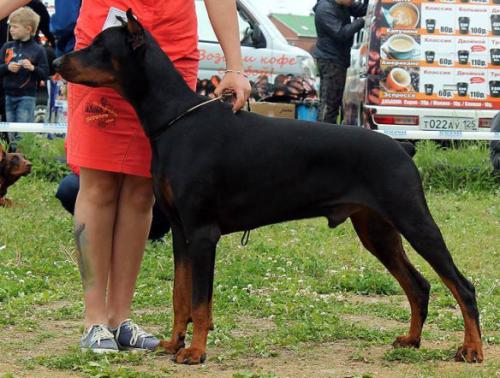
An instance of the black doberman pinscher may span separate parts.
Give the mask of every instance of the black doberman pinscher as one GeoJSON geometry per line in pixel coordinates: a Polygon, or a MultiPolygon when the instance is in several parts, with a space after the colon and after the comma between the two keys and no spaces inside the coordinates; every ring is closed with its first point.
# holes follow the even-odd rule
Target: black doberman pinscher
{"type": "Polygon", "coordinates": [[[152,144],[152,172],[155,194],[171,221],[175,267],[174,300],[174,322],[172,339],[161,344],[180,363],[197,364],[205,359],[207,335],[212,326],[212,294],[216,247],[221,235],[295,219],[326,217],[331,228],[350,218],[364,246],[382,262],[403,288],[411,305],[411,322],[408,335],[398,337],[393,344],[397,347],[419,347],[422,328],[427,315],[430,285],[412,265],[403,250],[401,234],[428,261],[451,291],[461,308],[465,326],[464,345],[457,351],[456,360],[480,363],[483,359],[479,318],[474,287],[457,269],[427,206],[417,168],[401,144],[384,135],[358,127],[346,127],[284,119],[272,119],[244,111],[233,114],[230,106],[219,101],[208,103],[188,113],[195,106],[205,102],[206,98],[193,93],[153,38],[134,17],[129,9],[122,25],[102,31],[88,47],[64,56],[55,62],[57,71],[68,81],[95,87],[112,87],[133,105],[152,144]],[[187,324],[192,321],[194,328],[191,346],[186,349],[184,342],[187,324]]]}

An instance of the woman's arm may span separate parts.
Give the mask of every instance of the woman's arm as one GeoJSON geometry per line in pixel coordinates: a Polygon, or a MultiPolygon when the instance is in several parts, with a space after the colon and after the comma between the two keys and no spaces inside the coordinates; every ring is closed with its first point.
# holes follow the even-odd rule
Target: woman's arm
{"type": "Polygon", "coordinates": [[[239,36],[239,30],[236,5],[236,0],[205,0],[207,11],[213,28],[216,34],[225,56],[226,62],[226,69],[230,71],[226,73],[216,90],[217,95],[226,90],[234,91],[236,95],[236,100],[232,107],[234,111],[240,110],[244,105],[250,94],[251,88],[247,78],[243,74],[243,66],[239,36]],[[232,72],[239,71],[240,73],[232,72]]]}
{"type": "Polygon", "coordinates": [[[0,0],[0,20],[8,16],[15,10],[20,7],[21,7],[29,2],[29,0],[0,0]]]}

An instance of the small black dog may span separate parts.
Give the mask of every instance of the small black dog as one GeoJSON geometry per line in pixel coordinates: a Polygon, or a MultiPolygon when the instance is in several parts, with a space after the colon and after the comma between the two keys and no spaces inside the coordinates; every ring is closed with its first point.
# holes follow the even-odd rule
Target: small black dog
{"type": "Polygon", "coordinates": [[[388,137],[366,129],[270,118],[246,112],[233,113],[230,106],[219,102],[212,102],[191,110],[207,99],[192,92],[153,38],[128,10],[123,26],[110,28],[99,34],[90,46],[65,56],[55,62],[57,71],[68,81],[96,87],[103,86],[114,88],[133,105],[151,142],[153,154],[152,171],[156,196],[163,206],[172,225],[175,268],[174,301],[174,327],[171,341],[162,341],[163,348],[175,354],[177,363],[201,363],[205,357],[207,335],[212,326],[212,293],[216,247],[221,235],[294,219],[326,217],[332,228],[350,218],[364,246],[382,262],[403,288],[411,305],[411,321],[409,334],[397,338],[393,345],[418,347],[427,313],[430,285],[410,263],[403,249],[401,233],[434,268],[454,295],[461,308],[465,325],[465,339],[455,358],[460,361],[479,362],[483,360],[479,317],[473,285],[459,272],[427,207],[418,171],[409,155],[401,144],[388,137]],[[184,341],[187,325],[191,321],[195,324],[191,347],[185,348],[184,341]]]}

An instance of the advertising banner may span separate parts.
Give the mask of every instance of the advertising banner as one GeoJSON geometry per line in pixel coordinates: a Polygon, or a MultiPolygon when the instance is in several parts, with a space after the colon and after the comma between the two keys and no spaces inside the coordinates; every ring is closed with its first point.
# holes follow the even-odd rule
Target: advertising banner
{"type": "Polygon", "coordinates": [[[416,1],[382,0],[370,43],[370,58],[379,54],[378,89],[370,89],[371,100],[376,96],[377,105],[456,108],[473,109],[500,109],[500,0],[428,0],[416,1]]]}

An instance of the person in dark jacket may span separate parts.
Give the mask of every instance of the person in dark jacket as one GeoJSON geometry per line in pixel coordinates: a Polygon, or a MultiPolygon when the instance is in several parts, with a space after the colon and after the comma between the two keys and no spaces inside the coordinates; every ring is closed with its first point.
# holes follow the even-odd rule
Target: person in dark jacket
{"type": "MultiPolygon", "coordinates": [[[[8,28],[7,19],[4,19],[0,20],[0,47],[4,45],[7,42],[8,38],[8,28]]],[[[0,120],[1,122],[5,122],[5,103],[3,86],[1,84],[0,87],[0,120]]],[[[4,136],[4,133],[0,133],[0,140],[7,140],[6,136],[4,136]]]]}
{"type": "MultiPolygon", "coordinates": [[[[59,184],[57,191],[55,195],[56,197],[61,203],[65,210],[74,215],[75,203],[80,186],[79,169],[78,167],[70,166],[72,172],[63,178],[59,184]]],[[[162,241],[170,229],[170,225],[168,219],[163,212],[158,202],[156,201],[153,207],[152,214],[152,220],[148,236],[148,239],[152,241],[162,241]]]]}
{"type": "Polygon", "coordinates": [[[36,13],[40,16],[40,21],[35,34],[34,38],[37,42],[41,42],[39,32],[41,31],[46,38],[50,46],[53,47],[55,46],[55,39],[50,29],[50,16],[46,7],[40,0],[32,0],[25,6],[29,7],[36,13]]]}
{"type": "Polygon", "coordinates": [[[319,0],[314,8],[315,16],[315,23],[318,36],[316,45],[312,54],[316,58],[320,74],[320,105],[319,120],[324,122],[337,123],[338,116],[345,84],[347,69],[350,65],[350,51],[352,47],[355,34],[364,27],[365,21],[363,17],[367,14],[368,0],[364,0],[363,4],[354,3],[353,0],[319,0]],[[351,23],[351,17],[356,18],[351,23]]]}
{"type": "MultiPolygon", "coordinates": [[[[13,41],[5,43],[0,52],[0,76],[3,80],[3,87],[5,94],[5,105],[7,122],[33,122],[36,99],[36,94],[38,83],[43,80],[47,80],[49,71],[45,50],[41,45],[33,40],[40,18],[33,10],[27,7],[23,7],[13,12],[9,17],[9,27],[13,41]]],[[[15,150],[18,137],[17,133],[10,133],[9,137],[11,150],[15,150]]]]}
{"type": "Polygon", "coordinates": [[[70,52],[74,49],[75,43],[75,38],[74,31],[79,14],[81,4],[81,0],[55,0],[55,12],[51,19],[50,24],[51,31],[54,33],[56,41],[55,48],[56,46],[56,55],[59,56],[70,52]]]}

